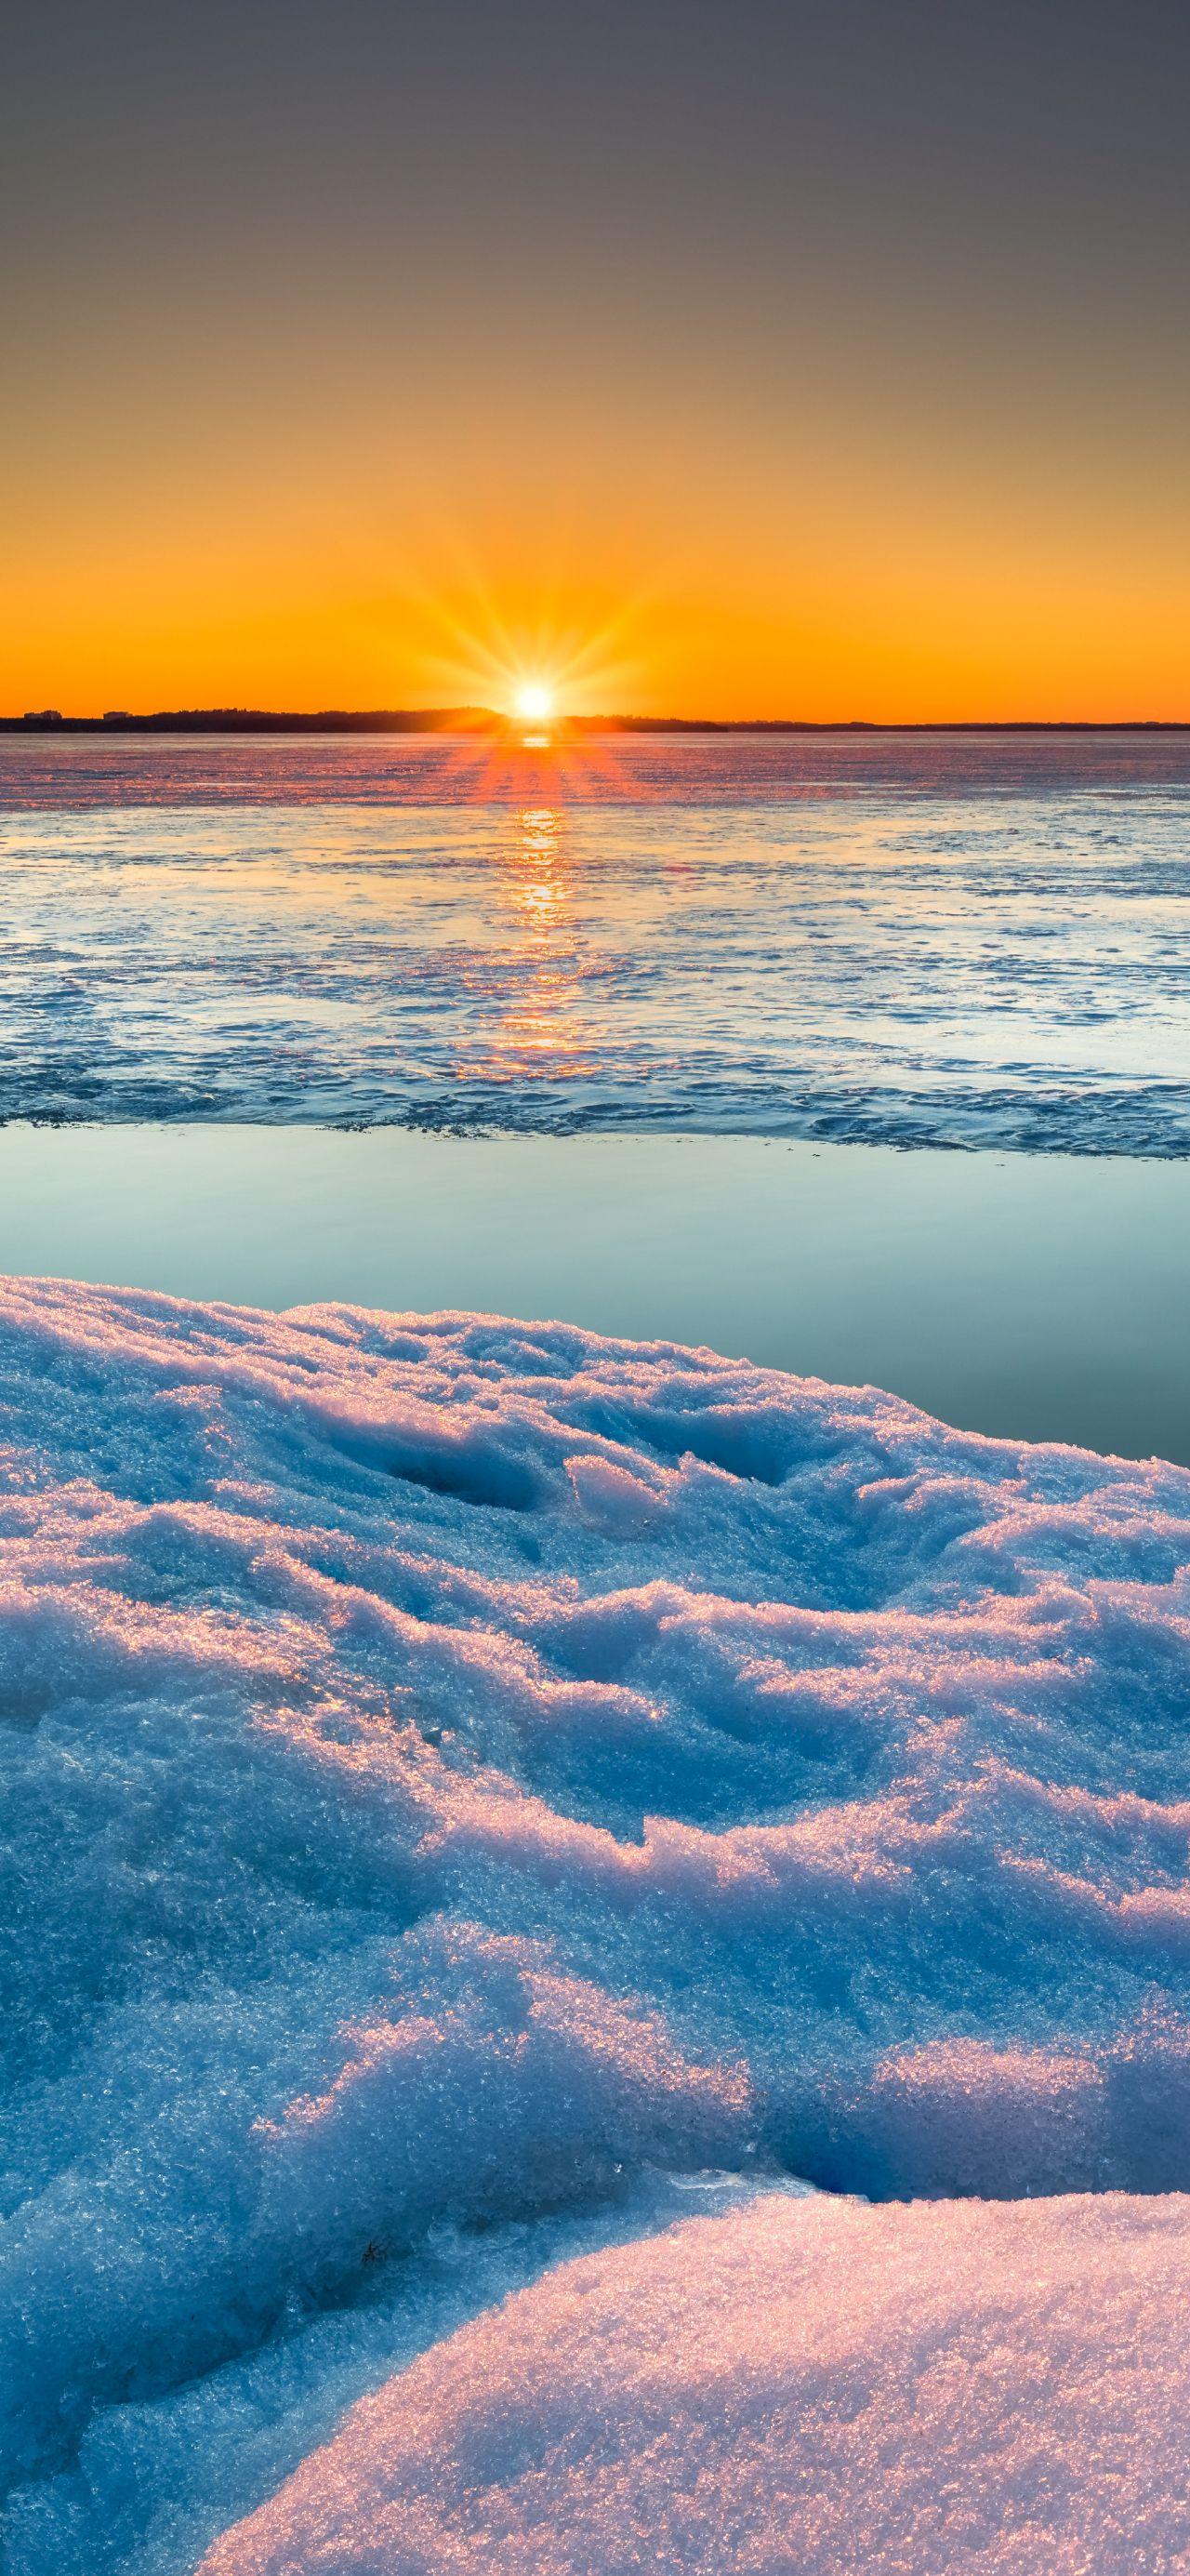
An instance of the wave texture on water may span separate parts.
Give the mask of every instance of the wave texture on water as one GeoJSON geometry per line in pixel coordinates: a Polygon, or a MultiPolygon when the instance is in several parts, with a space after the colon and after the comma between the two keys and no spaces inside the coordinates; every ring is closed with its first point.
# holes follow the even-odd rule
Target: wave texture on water
{"type": "Polygon", "coordinates": [[[657,2229],[709,2170],[720,2193],[791,2180],[872,2197],[1170,2191],[1190,2182],[1190,1472],[954,1433],[892,1396],[790,1378],[670,1345],[610,1342],[563,1325],[310,1307],[284,1315],[14,1279],[0,1292],[0,1749],[4,1763],[4,2225],[0,2269],[6,2564],[22,2576],[73,2566],[183,2576],[222,2529],[266,2499],[359,2394],[559,2253],[657,2229]]]}

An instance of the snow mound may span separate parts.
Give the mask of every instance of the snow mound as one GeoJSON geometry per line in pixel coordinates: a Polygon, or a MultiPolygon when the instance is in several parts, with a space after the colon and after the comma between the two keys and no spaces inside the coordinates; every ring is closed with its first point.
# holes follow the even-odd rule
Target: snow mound
{"type": "Polygon", "coordinates": [[[565,2227],[665,2224],[675,2179],[709,2167],[891,2197],[1181,2188],[1190,2169],[1190,1473],[957,1435],[889,1396],[792,1380],[696,1352],[478,1316],[399,1317],[328,1307],[275,1316],[130,1292],[0,1282],[0,1966],[5,2052],[0,2119],[0,2457],[13,2576],[62,2568],[182,2570],[330,2433],[343,2406],[468,2308],[498,2294],[556,2255],[565,2227]]]}
{"type": "Polygon", "coordinates": [[[715,2576],[838,2576],[842,2569],[877,2576],[1123,2576],[1190,2565],[1190,2368],[1184,2328],[1190,2289],[1190,2212],[1185,2202],[1112,2199],[881,2208],[767,2195],[731,2217],[691,2221],[659,2238],[564,2265],[440,2346],[359,2406],[271,2503],[212,2549],[201,2576],[437,2576],[482,2567],[510,2576],[617,2576],[648,2566],[715,2576]]]}

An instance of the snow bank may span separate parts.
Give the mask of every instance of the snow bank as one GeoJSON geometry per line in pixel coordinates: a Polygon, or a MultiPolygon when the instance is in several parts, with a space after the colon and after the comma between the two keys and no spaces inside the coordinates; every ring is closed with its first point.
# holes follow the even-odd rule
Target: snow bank
{"type": "Polygon", "coordinates": [[[318,1309],[282,1316],[16,1280],[0,1288],[0,1722],[5,2069],[0,2156],[0,2428],[13,2576],[85,2566],[179,2572],[331,2432],[343,2405],[448,2324],[579,2242],[670,2218],[676,2179],[708,2166],[889,2197],[1178,2187],[1190,2182],[1190,1474],[956,1435],[888,1396],[786,1379],[696,1351],[606,1343],[568,1327],[318,1309]]]}
{"type": "Polygon", "coordinates": [[[201,2576],[426,2576],[497,2567],[503,2576],[609,2576],[649,2566],[701,2575],[956,2576],[1128,2576],[1190,2565],[1190,2369],[1184,2325],[1190,2293],[1190,2210],[1185,2202],[1111,2199],[883,2208],[767,2196],[732,2217],[692,2221],[661,2238],[563,2266],[443,2344],[359,2407],[270,2504],[211,2550],[201,2576]]]}

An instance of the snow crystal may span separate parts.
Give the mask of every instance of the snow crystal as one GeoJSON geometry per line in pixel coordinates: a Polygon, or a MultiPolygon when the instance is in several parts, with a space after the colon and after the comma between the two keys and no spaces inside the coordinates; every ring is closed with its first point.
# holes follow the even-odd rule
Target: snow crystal
{"type": "Polygon", "coordinates": [[[696,1350],[605,1342],[568,1326],[319,1308],[277,1316],[55,1282],[0,1285],[0,1704],[5,2072],[0,2165],[0,2426],[12,2576],[78,2566],[183,2575],[224,2527],[262,2502],[354,2399],[438,2333],[579,2244],[667,2224],[681,2178],[706,2168],[870,2196],[1166,2191],[1190,2182],[1190,1473],[955,1434],[888,1395],[784,1378],[696,1350]]]}
{"type": "Polygon", "coordinates": [[[853,2203],[764,2197],[731,2217],[692,2221],[663,2237],[560,2267],[432,2352],[359,2407],[270,2504],[211,2550],[201,2576],[428,2576],[482,2567],[510,2576],[621,2576],[645,2566],[717,2576],[837,2576],[843,2568],[874,2576],[1116,2576],[1185,2567],[1190,2546],[1190,2370],[1184,2333],[1190,2282],[1190,2207],[1120,2198],[865,2209],[853,2203]]]}

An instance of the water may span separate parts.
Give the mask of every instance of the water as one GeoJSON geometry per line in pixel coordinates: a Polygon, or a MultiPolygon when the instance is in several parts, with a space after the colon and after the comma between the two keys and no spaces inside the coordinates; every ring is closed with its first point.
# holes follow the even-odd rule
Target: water
{"type": "Polygon", "coordinates": [[[569,1321],[632,1339],[674,1338],[794,1371],[889,1387],[960,1427],[1190,1463],[1190,1378],[1184,1354],[1190,1304],[1190,1165],[1172,1161],[943,1153],[707,1137],[451,1138],[389,1129],[345,1136],[321,1129],[175,1125],[50,1131],[15,1125],[0,1133],[0,1271],[63,1275],[274,1307],[337,1298],[395,1310],[468,1307],[569,1321]]]}
{"type": "Polygon", "coordinates": [[[1161,1157],[1190,1154],[1190,734],[603,738],[569,749],[418,738],[0,738],[0,1118],[382,1123],[465,1130],[656,1129],[1161,1157]]]}
{"type": "Polygon", "coordinates": [[[1190,1460],[1190,1376],[1184,1362],[1190,1219],[1190,735],[858,735],[598,739],[574,747],[420,738],[0,737],[0,1117],[68,1122],[59,1134],[13,1122],[0,1136],[0,1265],[271,1304],[337,1297],[396,1307],[477,1306],[560,1316],[621,1335],[686,1339],[796,1370],[886,1385],[962,1426],[1190,1460]]]}

